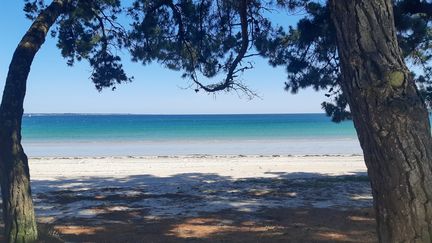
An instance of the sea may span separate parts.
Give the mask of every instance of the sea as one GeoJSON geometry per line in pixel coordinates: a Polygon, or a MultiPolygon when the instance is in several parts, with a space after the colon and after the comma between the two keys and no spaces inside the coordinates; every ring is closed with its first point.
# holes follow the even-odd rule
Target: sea
{"type": "Polygon", "coordinates": [[[110,156],[168,156],[201,155],[269,155],[273,156],[284,155],[343,155],[362,154],[352,121],[347,121],[340,123],[334,123],[324,114],[281,114],[185,115],[153,115],[73,114],[25,114],[23,119],[22,138],[24,149],[28,156],[33,157],[47,156],[51,157],[110,156]]]}

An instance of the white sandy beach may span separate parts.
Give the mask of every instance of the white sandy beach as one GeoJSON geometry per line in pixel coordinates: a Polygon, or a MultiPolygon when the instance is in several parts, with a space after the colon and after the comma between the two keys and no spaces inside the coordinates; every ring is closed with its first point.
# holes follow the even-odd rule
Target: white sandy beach
{"type": "Polygon", "coordinates": [[[362,156],[326,156],[236,155],[192,155],[186,156],[100,157],[30,157],[32,188],[38,222],[51,227],[53,232],[69,242],[112,242],[149,237],[155,242],[186,242],[190,239],[199,239],[205,242],[218,242],[222,239],[238,241],[263,237],[263,242],[284,239],[284,234],[293,234],[300,240],[328,239],[330,243],[336,238],[348,239],[352,242],[375,242],[374,221],[371,215],[372,197],[362,156]],[[299,221],[308,226],[298,228],[299,221]]]}
{"type": "Polygon", "coordinates": [[[307,177],[314,176],[313,174],[330,175],[334,176],[339,175],[349,175],[355,173],[366,172],[366,168],[362,156],[288,156],[275,155],[269,156],[250,155],[246,156],[214,155],[193,155],[189,156],[156,156],[134,157],[54,157],[30,158],[31,176],[33,181],[44,180],[48,180],[75,179],[89,177],[102,177],[123,178],[136,175],[150,175],[158,178],[169,177],[185,173],[208,173],[233,179],[248,178],[262,178],[277,177],[279,173],[292,174],[290,177],[299,177],[295,173],[311,174],[307,177]]]}
{"type": "Polygon", "coordinates": [[[37,211],[40,216],[50,216],[50,221],[71,216],[94,217],[98,212],[92,209],[107,204],[102,200],[93,200],[96,195],[101,198],[118,197],[118,202],[111,202],[113,207],[119,207],[125,210],[140,208],[148,211],[147,217],[161,218],[194,215],[204,212],[216,212],[220,210],[231,209],[243,211],[255,211],[262,208],[287,207],[347,208],[356,207],[368,207],[371,203],[370,190],[366,175],[366,170],[362,156],[231,156],[196,155],[192,156],[117,157],[61,158],[31,158],[30,163],[33,192],[37,203],[37,211]],[[135,198],[132,203],[124,202],[131,198],[135,198]]]}

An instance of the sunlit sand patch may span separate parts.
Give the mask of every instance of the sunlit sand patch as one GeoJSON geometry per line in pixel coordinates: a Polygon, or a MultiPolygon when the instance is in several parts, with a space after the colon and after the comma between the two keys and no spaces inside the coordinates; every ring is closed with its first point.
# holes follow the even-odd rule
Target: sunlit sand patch
{"type": "Polygon", "coordinates": [[[169,231],[168,235],[177,237],[182,238],[207,238],[217,234],[220,234],[234,232],[238,233],[241,232],[268,232],[273,231],[279,228],[275,226],[258,226],[254,223],[250,221],[245,222],[239,225],[240,226],[227,224],[223,220],[212,218],[191,218],[193,219],[188,219],[182,223],[174,225],[172,229],[169,231]]]}
{"type": "Polygon", "coordinates": [[[317,235],[319,239],[325,239],[335,241],[345,241],[349,240],[349,237],[345,234],[343,234],[335,232],[321,232],[316,234],[317,235]]]}
{"type": "Polygon", "coordinates": [[[366,221],[373,222],[376,220],[372,217],[368,217],[354,216],[349,216],[348,218],[353,221],[366,221]]]}
{"type": "Polygon", "coordinates": [[[295,197],[297,196],[297,192],[286,192],[269,189],[253,189],[249,191],[250,196],[251,195],[260,197],[261,196],[282,196],[291,197],[295,197]]]}
{"type": "Polygon", "coordinates": [[[251,195],[258,196],[263,196],[274,193],[274,191],[272,190],[252,190],[249,192],[251,195]]]}
{"type": "Polygon", "coordinates": [[[98,207],[80,210],[78,213],[78,215],[88,216],[101,214],[113,212],[122,212],[131,210],[131,208],[123,206],[114,206],[110,207],[98,207]]]}
{"type": "Polygon", "coordinates": [[[45,223],[49,224],[53,223],[56,219],[55,217],[38,217],[37,219],[39,223],[45,223]]]}
{"type": "Polygon", "coordinates": [[[240,224],[243,226],[252,226],[256,225],[256,222],[252,221],[245,221],[240,224]]]}
{"type": "Polygon", "coordinates": [[[126,211],[131,209],[131,208],[123,206],[114,206],[110,207],[106,207],[105,210],[108,211],[112,212],[113,211],[126,211]]]}
{"type": "Polygon", "coordinates": [[[142,217],[144,220],[159,220],[162,219],[158,216],[150,215],[146,215],[142,217]]]}
{"type": "Polygon", "coordinates": [[[97,195],[93,198],[97,200],[102,200],[107,198],[107,196],[103,195],[97,195]]]}
{"type": "Polygon", "coordinates": [[[104,229],[103,227],[85,226],[63,226],[59,225],[61,226],[55,226],[54,229],[60,233],[64,234],[83,235],[87,235],[96,234],[97,232],[104,231],[104,229]]]}
{"type": "Polygon", "coordinates": [[[87,188],[88,184],[89,183],[83,182],[76,182],[72,183],[67,183],[63,185],[58,186],[58,188],[64,189],[79,188],[80,188],[81,191],[91,190],[93,188],[88,187],[87,188]]]}
{"type": "Polygon", "coordinates": [[[78,211],[77,215],[84,216],[92,216],[100,214],[104,212],[104,210],[102,209],[95,208],[91,209],[86,209],[78,211]]]}
{"type": "MultiPolygon", "coordinates": [[[[37,208],[39,210],[50,210],[54,208],[54,206],[44,205],[38,205],[36,204],[35,208],[37,208]]],[[[36,201],[35,199],[34,201],[36,201]]]]}
{"type": "Polygon", "coordinates": [[[353,200],[373,200],[373,199],[372,195],[354,195],[350,198],[353,200]]]}

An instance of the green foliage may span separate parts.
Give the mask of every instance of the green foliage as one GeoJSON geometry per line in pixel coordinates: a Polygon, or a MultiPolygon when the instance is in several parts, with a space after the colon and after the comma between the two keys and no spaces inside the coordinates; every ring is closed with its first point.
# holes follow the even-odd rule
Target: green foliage
{"type": "MultiPolygon", "coordinates": [[[[351,118],[346,99],[338,84],[340,73],[336,43],[336,32],[331,21],[328,7],[324,1],[307,1],[299,0],[290,2],[289,8],[293,10],[301,8],[305,11],[306,16],[301,19],[295,27],[290,27],[286,33],[281,30],[275,31],[274,37],[261,47],[263,55],[269,59],[269,63],[274,66],[285,66],[288,74],[288,80],[286,84],[286,90],[296,93],[303,88],[312,87],[316,90],[327,90],[326,96],[331,98],[332,102],[323,102],[322,106],[328,115],[332,117],[333,121],[338,122],[351,118]]],[[[412,74],[428,106],[432,106],[432,86],[430,61],[432,56],[430,50],[432,37],[431,33],[432,4],[428,1],[414,0],[400,0],[394,2],[395,22],[398,33],[398,40],[406,60],[416,72],[412,74]]]]}
{"type": "MultiPolygon", "coordinates": [[[[126,48],[130,51],[133,60],[146,65],[152,62],[157,62],[169,69],[183,71],[182,77],[192,80],[196,91],[203,90],[210,92],[240,90],[251,96],[255,95],[239,79],[241,73],[254,67],[249,58],[259,55],[267,59],[272,66],[285,66],[287,73],[286,90],[295,93],[302,89],[310,87],[316,90],[327,90],[326,96],[332,101],[323,102],[322,107],[333,120],[337,122],[350,118],[347,101],[339,85],[340,72],[336,42],[336,32],[331,20],[326,1],[312,0],[223,0],[134,0],[124,11],[119,0],[63,0],[69,2],[69,8],[58,21],[52,35],[58,38],[58,46],[70,66],[77,61],[88,60],[93,70],[91,77],[98,91],[129,80],[123,69],[120,57],[116,54],[119,49],[126,48]],[[284,28],[275,25],[266,15],[276,8],[287,9],[291,11],[301,11],[305,14],[296,25],[284,28]],[[128,30],[119,24],[118,17],[124,13],[130,22],[128,30]],[[222,80],[212,83],[201,82],[202,78],[222,80]]],[[[395,23],[398,31],[398,39],[406,60],[416,71],[413,75],[427,104],[432,107],[432,68],[429,64],[432,57],[430,50],[432,37],[431,25],[432,13],[432,2],[424,0],[394,0],[395,23]]],[[[27,0],[24,9],[28,18],[34,18],[40,9],[45,7],[43,0],[27,0]]]]}
{"type": "Polygon", "coordinates": [[[270,26],[270,22],[261,16],[261,1],[248,1],[247,10],[247,39],[245,42],[242,32],[242,23],[240,15],[242,1],[236,0],[215,1],[211,0],[160,0],[156,1],[144,0],[136,0],[128,11],[133,20],[132,29],[130,33],[130,48],[134,61],[140,61],[145,65],[155,60],[170,69],[184,71],[183,77],[189,78],[195,82],[197,91],[201,89],[208,91],[218,91],[224,89],[228,90],[245,87],[235,80],[238,74],[251,67],[251,63],[245,61],[247,53],[242,53],[249,45],[250,40],[261,37],[270,26]],[[227,75],[220,83],[210,84],[202,84],[197,77],[214,78],[222,74],[227,75]],[[242,61],[237,63],[236,59],[242,61]]]}
{"type": "Polygon", "coordinates": [[[417,68],[421,72],[413,72],[418,87],[429,109],[432,109],[432,67],[430,64],[432,57],[431,49],[432,45],[432,31],[431,27],[432,21],[432,2],[428,0],[404,0],[400,1],[396,1],[394,10],[395,14],[395,23],[399,32],[398,33],[398,39],[407,61],[417,68]]]}
{"type": "Polygon", "coordinates": [[[229,21],[235,21],[234,18],[226,17],[233,11],[228,4],[224,4],[225,12],[226,16],[220,19],[212,7],[213,1],[209,0],[205,1],[198,5],[190,1],[180,1],[177,3],[170,1],[152,1],[140,0],[134,2],[133,7],[128,10],[134,20],[130,36],[132,43],[131,47],[133,60],[141,61],[144,65],[156,60],[168,68],[176,70],[184,70],[189,74],[197,69],[207,77],[214,77],[224,64],[219,62],[218,58],[223,57],[226,51],[232,49],[238,39],[229,32],[229,21]]]}
{"type": "MultiPolygon", "coordinates": [[[[122,10],[119,0],[68,0],[68,9],[58,20],[51,35],[58,38],[57,46],[61,51],[62,56],[67,59],[67,64],[71,66],[77,61],[87,60],[92,68],[91,78],[94,83],[96,88],[100,91],[106,87],[110,87],[114,90],[116,84],[131,80],[125,73],[121,64],[121,58],[116,54],[117,50],[123,48],[127,40],[126,31],[118,22],[117,18],[121,14],[122,10]]],[[[40,9],[46,8],[42,0],[27,0],[24,9],[28,18],[33,19],[40,9]]]]}
{"type": "MultiPolygon", "coordinates": [[[[219,87],[215,84],[204,86],[198,80],[197,72],[207,78],[212,78],[220,74],[228,73],[240,51],[242,46],[242,40],[238,1],[217,1],[205,0],[201,1],[185,0],[174,1],[170,0],[151,1],[147,0],[136,0],[128,12],[134,20],[130,34],[132,55],[135,61],[140,61],[144,64],[156,61],[171,69],[184,71],[183,77],[190,78],[197,84],[196,91],[203,89],[207,91],[219,90],[206,88],[219,87]]],[[[286,84],[286,90],[296,94],[301,88],[312,87],[316,90],[328,90],[328,96],[333,97],[335,103],[327,102],[321,104],[327,113],[332,116],[334,121],[340,121],[351,116],[346,110],[347,102],[337,83],[340,74],[337,52],[335,30],[332,24],[327,6],[319,3],[306,0],[280,0],[276,1],[248,1],[247,9],[248,53],[241,58],[240,65],[236,69],[233,79],[238,77],[240,73],[253,67],[246,59],[256,55],[266,57],[272,66],[285,66],[288,74],[288,80],[286,84]],[[294,10],[298,8],[304,9],[307,15],[294,27],[286,29],[272,25],[271,21],[266,17],[266,13],[273,10],[277,6],[294,10]]],[[[232,89],[236,81],[232,81],[228,87],[222,86],[225,90],[232,89]]]]}
{"type": "Polygon", "coordinates": [[[314,3],[309,3],[304,7],[309,16],[298,21],[297,28],[290,27],[286,34],[281,28],[275,32],[274,37],[270,39],[263,45],[257,47],[261,54],[269,59],[269,63],[274,66],[284,65],[288,74],[288,82],[286,82],[286,90],[296,94],[302,88],[312,86],[315,90],[319,90],[334,87],[339,74],[338,67],[338,60],[336,52],[336,40],[335,31],[331,22],[329,12],[326,6],[314,3]]]}

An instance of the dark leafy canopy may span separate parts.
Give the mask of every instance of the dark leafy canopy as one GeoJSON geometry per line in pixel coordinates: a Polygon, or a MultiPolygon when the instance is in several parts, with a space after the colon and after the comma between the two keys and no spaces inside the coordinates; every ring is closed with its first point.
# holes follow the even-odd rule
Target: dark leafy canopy
{"type": "Polygon", "coordinates": [[[430,64],[432,56],[431,50],[432,44],[432,31],[431,27],[432,21],[432,1],[418,0],[406,0],[404,1],[397,1],[395,5],[395,22],[399,32],[399,43],[405,56],[412,64],[421,68],[422,69],[422,73],[416,76],[415,75],[417,83],[429,109],[432,109],[432,68],[430,64]]]}
{"type": "MultiPolygon", "coordinates": [[[[184,71],[183,77],[192,80],[196,91],[203,90],[209,92],[240,90],[250,96],[256,95],[242,83],[239,77],[241,73],[254,67],[249,58],[259,55],[268,59],[272,66],[285,66],[288,74],[286,90],[295,93],[306,87],[312,87],[316,90],[326,90],[331,102],[323,102],[322,107],[337,122],[350,118],[347,102],[338,84],[340,75],[334,28],[331,21],[326,1],[298,0],[134,0],[126,11],[131,24],[128,34],[118,21],[118,16],[123,12],[119,0],[62,0],[69,2],[69,9],[58,21],[52,35],[58,37],[58,46],[69,65],[73,65],[75,61],[88,60],[93,69],[91,77],[98,90],[130,80],[124,72],[120,58],[116,53],[119,49],[127,47],[131,52],[134,61],[139,61],[145,64],[156,61],[171,69],[184,71]],[[294,27],[285,28],[274,26],[267,14],[276,8],[286,8],[294,11],[301,10],[304,15],[294,27]],[[201,80],[209,78],[220,80],[210,84],[201,80]]],[[[432,108],[432,68],[429,63],[432,56],[430,51],[431,37],[432,2],[424,0],[394,0],[395,20],[398,31],[399,43],[407,60],[416,70],[415,78],[428,106],[432,108]]],[[[26,0],[25,10],[28,18],[32,18],[44,5],[43,0],[26,0]]]]}
{"type": "Polygon", "coordinates": [[[130,34],[131,42],[131,49],[134,60],[146,64],[152,61],[157,61],[171,69],[184,71],[183,77],[190,78],[196,86],[195,91],[204,90],[210,92],[215,92],[223,90],[240,90],[251,96],[255,94],[240,82],[238,78],[239,74],[248,69],[252,68],[252,63],[247,61],[253,54],[251,49],[253,41],[266,35],[267,30],[270,29],[270,21],[262,16],[263,7],[261,1],[245,0],[165,0],[136,0],[128,12],[133,18],[133,29],[130,34]],[[221,80],[211,84],[201,83],[200,78],[220,78],[221,80]]]}
{"type": "MultiPolygon", "coordinates": [[[[68,10],[60,17],[51,33],[53,37],[58,37],[57,47],[61,49],[62,56],[66,58],[68,65],[73,65],[76,61],[80,61],[84,59],[88,61],[93,70],[91,76],[92,80],[99,91],[106,87],[110,87],[115,90],[115,85],[130,80],[125,73],[122,66],[120,57],[116,53],[119,49],[123,48],[127,39],[125,29],[119,23],[117,19],[122,10],[119,0],[62,0],[68,2],[68,10]]],[[[46,7],[43,0],[27,0],[24,9],[28,18],[34,19],[39,10],[46,7]]]]}
{"type": "MultiPolygon", "coordinates": [[[[333,121],[339,122],[345,119],[350,119],[350,114],[347,108],[347,102],[338,84],[340,74],[336,44],[336,32],[331,22],[328,6],[322,1],[286,1],[280,0],[281,3],[293,10],[300,8],[304,9],[306,15],[300,20],[295,28],[291,27],[286,33],[280,29],[273,38],[266,40],[265,44],[259,47],[264,56],[269,58],[269,63],[275,66],[281,65],[285,66],[288,74],[288,80],[285,88],[295,94],[300,88],[312,87],[316,90],[327,90],[326,96],[333,98],[333,102],[323,102],[322,105],[328,115],[332,117],[333,121]]],[[[400,0],[394,2],[395,22],[398,33],[398,39],[406,60],[416,71],[413,75],[428,106],[432,107],[432,86],[430,61],[432,56],[430,50],[432,37],[431,35],[432,5],[431,1],[417,0],[400,0]]]]}
{"type": "MultiPolygon", "coordinates": [[[[337,122],[350,118],[350,113],[347,109],[348,104],[338,83],[340,76],[335,30],[331,21],[329,11],[325,1],[299,0],[286,0],[266,1],[250,0],[246,1],[246,21],[242,21],[240,0],[136,0],[128,12],[133,18],[130,47],[134,60],[146,64],[152,61],[157,61],[171,69],[184,71],[183,77],[191,78],[196,86],[196,91],[203,90],[211,92],[234,89],[239,89],[253,96],[251,91],[239,81],[238,77],[240,73],[253,67],[248,57],[260,55],[268,59],[272,66],[285,66],[288,74],[286,90],[296,94],[302,88],[312,87],[316,90],[326,90],[331,102],[323,102],[322,106],[328,115],[337,122]],[[265,15],[276,8],[287,8],[294,11],[301,10],[304,14],[295,27],[284,28],[275,26],[265,15]],[[226,75],[221,82],[205,85],[199,79],[200,75],[206,78],[219,77],[218,73],[226,75]]],[[[417,70],[416,80],[428,105],[432,104],[431,68],[429,64],[431,56],[429,49],[431,37],[430,21],[432,14],[432,4],[427,1],[414,0],[395,1],[395,20],[398,30],[398,38],[407,61],[417,70]]]]}
{"type": "MultiPolygon", "coordinates": [[[[309,1],[289,1],[289,3],[284,5],[293,10],[300,8],[304,11],[305,16],[299,20],[296,27],[290,26],[286,32],[283,28],[279,28],[270,39],[264,40],[262,45],[258,47],[263,56],[269,58],[269,63],[274,66],[285,66],[288,74],[288,79],[285,83],[285,89],[293,93],[297,93],[300,89],[312,87],[316,90],[327,90],[326,96],[331,97],[335,101],[331,103],[325,101],[322,105],[328,115],[332,116],[333,120],[338,122],[351,117],[347,109],[347,102],[338,84],[340,74],[336,43],[336,31],[331,21],[329,9],[325,4],[319,2],[309,1]]],[[[285,4],[284,0],[279,3],[285,4]]]]}

